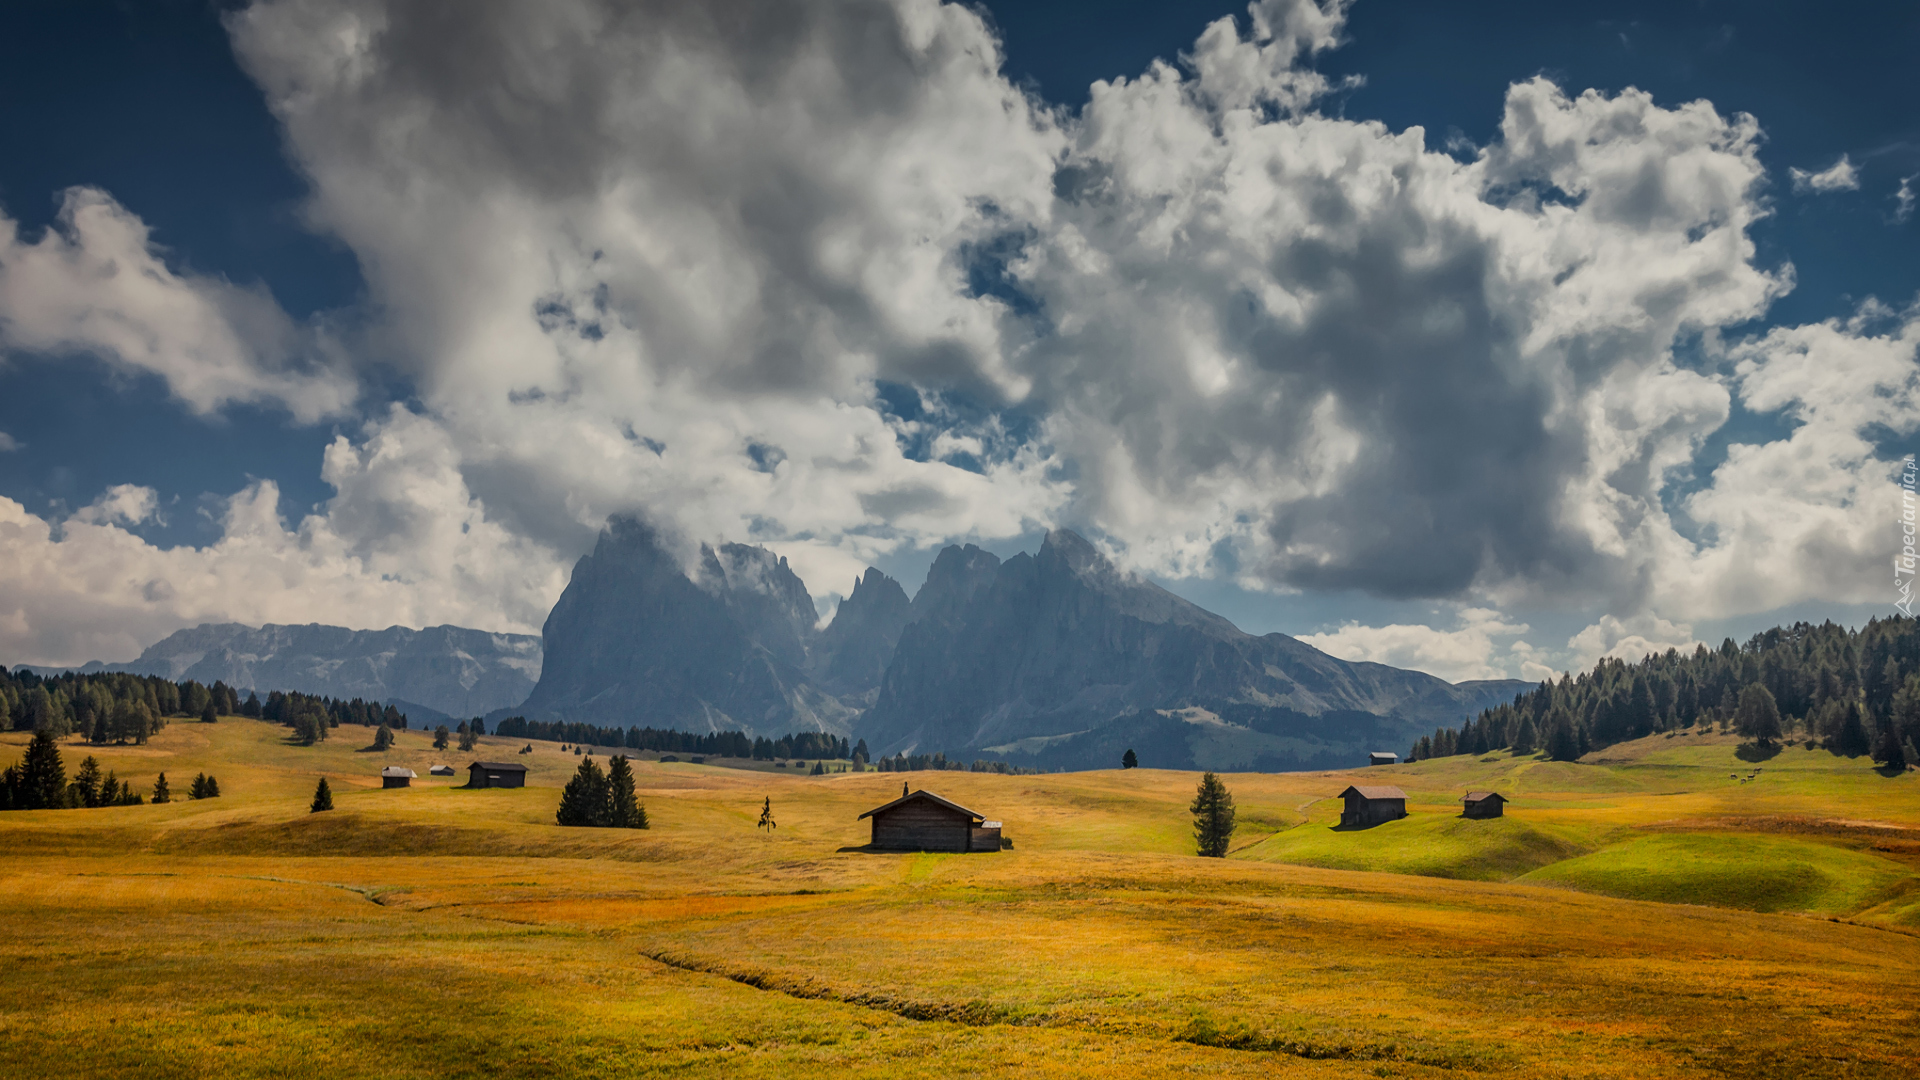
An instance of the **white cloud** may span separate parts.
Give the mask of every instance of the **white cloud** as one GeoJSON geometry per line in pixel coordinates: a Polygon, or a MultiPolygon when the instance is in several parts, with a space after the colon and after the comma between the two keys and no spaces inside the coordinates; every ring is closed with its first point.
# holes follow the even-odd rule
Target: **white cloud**
{"type": "Polygon", "coordinates": [[[1909,220],[1912,216],[1916,200],[1913,184],[1916,179],[1920,179],[1920,173],[1913,176],[1903,177],[1893,198],[1896,204],[1894,219],[1897,223],[1903,223],[1909,220]]]}
{"type": "Polygon", "coordinates": [[[1500,639],[1518,638],[1530,630],[1526,624],[1509,622],[1495,610],[1468,607],[1455,612],[1456,629],[1443,631],[1427,625],[1401,624],[1373,627],[1350,622],[1329,633],[1302,635],[1299,639],[1343,660],[1373,662],[1428,672],[1451,682],[1514,677],[1545,679],[1553,670],[1534,659],[1536,650],[1522,639],[1500,644],[1500,639]]]}
{"type": "Polygon", "coordinates": [[[297,329],[264,290],[240,288],[220,279],[175,272],[165,265],[143,222],[104,193],[90,187],[67,190],[55,225],[33,244],[20,240],[16,221],[0,213],[0,353],[85,354],[103,358],[123,370],[159,375],[176,397],[198,413],[208,413],[232,402],[280,404],[303,422],[338,413],[351,404],[356,392],[352,377],[302,351],[322,352],[323,339],[297,329]]]}
{"type": "Polygon", "coordinates": [[[1850,161],[1848,155],[1843,154],[1837,162],[1827,169],[1817,172],[1809,172],[1796,167],[1788,169],[1795,193],[1827,194],[1836,192],[1857,190],[1860,185],[1857,170],[1850,161]]]}
{"type": "Polygon", "coordinates": [[[1636,664],[1649,654],[1665,653],[1669,648],[1687,652],[1702,644],[1694,639],[1690,626],[1671,622],[1649,614],[1641,614],[1625,619],[1608,615],[1573,636],[1567,644],[1573,655],[1572,670],[1589,669],[1602,657],[1610,657],[1636,664]]]}
{"type": "Polygon", "coordinates": [[[153,488],[128,484],[112,486],[92,503],[76,512],[70,520],[92,525],[133,525],[160,518],[158,492],[153,488]]]}
{"type": "Polygon", "coordinates": [[[0,430],[0,452],[12,452],[23,448],[24,444],[6,432],[0,430]]]}

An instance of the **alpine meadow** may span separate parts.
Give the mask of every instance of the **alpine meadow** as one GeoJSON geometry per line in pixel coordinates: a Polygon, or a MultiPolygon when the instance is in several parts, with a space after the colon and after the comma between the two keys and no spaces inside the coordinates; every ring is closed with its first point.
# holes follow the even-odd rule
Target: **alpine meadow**
{"type": "Polygon", "coordinates": [[[1295,1077],[1556,1080],[1911,1080],[1920,1067],[1920,112],[1920,6],[1879,3],[1417,0],[21,0],[0,6],[0,991],[0,1080],[624,1080],[1295,1077]]]}

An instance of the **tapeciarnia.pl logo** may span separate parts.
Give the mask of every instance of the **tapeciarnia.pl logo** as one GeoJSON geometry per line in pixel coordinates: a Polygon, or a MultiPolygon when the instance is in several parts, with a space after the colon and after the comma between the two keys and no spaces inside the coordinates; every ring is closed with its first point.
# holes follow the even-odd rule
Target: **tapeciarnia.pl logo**
{"type": "Polygon", "coordinates": [[[1910,454],[1905,457],[1901,480],[1901,549],[1894,561],[1897,598],[1894,606],[1906,616],[1913,617],[1913,587],[1916,570],[1916,463],[1914,455],[1910,454]]]}

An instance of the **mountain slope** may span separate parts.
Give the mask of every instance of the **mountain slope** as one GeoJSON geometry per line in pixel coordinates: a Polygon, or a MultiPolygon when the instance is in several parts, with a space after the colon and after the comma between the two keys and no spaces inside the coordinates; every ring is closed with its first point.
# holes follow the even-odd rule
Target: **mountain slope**
{"type": "Polygon", "coordinates": [[[1189,747],[1179,766],[1304,768],[1351,761],[1368,749],[1396,749],[1436,723],[1455,722],[1530,685],[1516,681],[1454,686],[1428,674],[1340,660],[1284,635],[1249,636],[1226,620],[1114,566],[1079,535],[1063,530],[1049,534],[1039,553],[999,561],[979,549],[950,547],[934,563],[871,708],[861,719],[858,732],[884,754],[917,748],[951,753],[992,749],[1003,756],[1068,767],[1112,764],[1098,730],[1124,718],[1140,738],[1189,747]]]}
{"type": "Polygon", "coordinates": [[[146,649],[135,661],[117,664],[89,663],[81,671],[122,671],[211,684],[219,680],[242,691],[278,689],[331,696],[396,702],[404,711],[413,706],[454,717],[478,715],[519,703],[533,687],[543,664],[540,640],[527,635],[501,634],[453,626],[359,630],[317,624],[248,626],[232,623],[203,625],[178,631],[146,649]]]}
{"type": "Polygon", "coordinates": [[[762,548],[728,544],[717,550],[702,546],[697,566],[698,582],[687,574],[651,525],[632,517],[611,518],[592,553],[582,557],[543,629],[546,661],[540,680],[520,710],[530,718],[679,728],[693,731],[744,730],[762,735],[802,729],[847,733],[856,710],[816,685],[806,674],[816,635],[811,600],[785,561],[762,548]]]}

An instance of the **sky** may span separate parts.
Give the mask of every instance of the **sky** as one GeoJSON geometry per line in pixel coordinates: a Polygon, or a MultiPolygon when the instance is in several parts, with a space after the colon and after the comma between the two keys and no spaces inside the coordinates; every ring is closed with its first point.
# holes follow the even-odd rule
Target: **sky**
{"type": "Polygon", "coordinates": [[[942,544],[1031,551],[1050,527],[1076,528],[1124,565],[1258,633],[1288,632],[1336,654],[1464,678],[1533,677],[1804,619],[1855,623],[1896,612],[1902,467],[1920,426],[1920,10],[1909,4],[1116,3],[761,0],[686,3],[368,0],[22,2],[0,8],[0,663],[123,661],[173,630],[209,621],[468,626],[533,634],[609,514],[646,513],[682,542],[760,542],[792,560],[827,616],[862,568],[876,564],[914,589],[942,544]]]}

